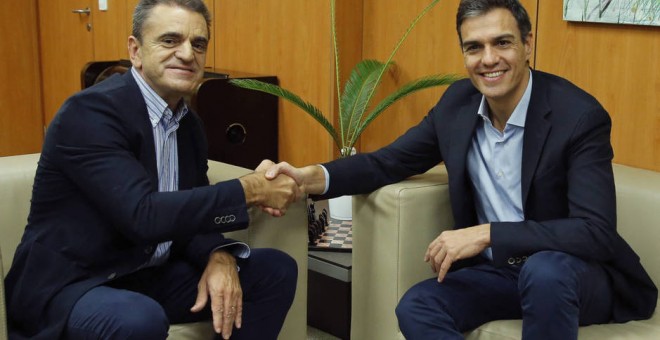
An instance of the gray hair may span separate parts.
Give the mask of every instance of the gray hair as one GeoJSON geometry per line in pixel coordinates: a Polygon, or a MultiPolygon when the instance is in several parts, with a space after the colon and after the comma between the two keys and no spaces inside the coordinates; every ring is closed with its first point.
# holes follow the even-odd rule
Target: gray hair
{"type": "Polygon", "coordinates": [[[154,7],[161,4],[183,8],[202,15],[206,21],[207,31],[210,39],[211,14],[202,0],[140,0],[135,9],[133,15],[133,23],[132,34],[138,41],[142,41],[142,34],[145,21],[148,19],[154,7]]]}
{"type": "Polygon", "coordinates": [[[502,8],[508,10],[512,14],[515,19],[523,41],[531,31],[531,23],[527,12],[518,0],[461,0],[456,17],[456,27],[461,45],[463,41],[460,28],[466,19],[483,15],[496,8],[502,8]]]}

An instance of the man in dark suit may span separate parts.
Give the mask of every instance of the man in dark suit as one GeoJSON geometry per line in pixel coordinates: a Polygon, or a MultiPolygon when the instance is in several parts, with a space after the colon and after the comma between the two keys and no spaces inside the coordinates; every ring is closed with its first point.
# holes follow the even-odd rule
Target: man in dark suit
{"type": "Polygon", "coordinates": [[[49,126],[35,178],[31,209],[27,226],[6,279],[10,339],[166,339],[169,324],[213,319],[214,330],[226,339],[276,339],[293,298],[297,279],[297,265],[289,255],[273,249],[250,249],[246,244],[223,238],[221,232],[245,228],[249,225],[248,207],[256,204],[284,208],[301,194],[295,182],[284,175],[268,182],[260,172],[210,186],[207,177],[207,146],[200,119],[187,106],[183,98],[191,94],[203,76],[209,33],[210,16],[202,0],[142,0],[135,9],[133,32],[127,43],[133,67],[123,75],[116,75],[69,98],[49,126]]]}
{"type": "Polygon", "coordinates": [[[465,332],[491,320],[523,318],[523,339],[576,339],[579,325],[625,321],[650,317],[655,309],[657,289],[642,267],[637,256],[616,231],[616,210],[610,138],[611,122],[608,114],[594,98],[564,79],[528,68],[534,42],[529,16],[517,0],[462,0],[458,8],[457,29],[469,79],[459,81],[449,87],[439,102],[421,122],[391,144],[377,151],[298,169],[283,163],[270,166],[267,176],[285,173],[294,177],[306,192],[327,197],[370,192],[380,187],[426,171],[440,162],[446,165],[455,229],[441,233],[428,247],[424,257],[438,277],[418,283],[403,296],[396,310],[401,332],[409,339],[458,339],[465,332]]]}

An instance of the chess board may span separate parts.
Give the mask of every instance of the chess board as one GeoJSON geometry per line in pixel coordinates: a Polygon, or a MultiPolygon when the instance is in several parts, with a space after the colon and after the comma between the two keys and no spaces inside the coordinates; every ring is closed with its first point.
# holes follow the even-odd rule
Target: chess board
{"type": "Polygon", "coordinates": [[[352,221],[346,221],[330,218],[325,229],[314,241],[309,243],[309,250],[318,250],[339,251],[352,252],[352,221]]]}

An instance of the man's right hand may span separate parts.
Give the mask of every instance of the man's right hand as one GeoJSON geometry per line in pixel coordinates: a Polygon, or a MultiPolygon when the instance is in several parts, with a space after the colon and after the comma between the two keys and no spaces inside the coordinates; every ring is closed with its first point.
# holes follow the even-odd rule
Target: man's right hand
{"type": "MultiPolygon", "coordinates": [[[[313,165],[300,168],[294,167],[286,162],[275,163],[269,160],[264,160],[257,168],[257,172],[265,171],[265,178],[270,181],[275,180],[285,175],[294,179],[303,193],[312,194],[320,194],[324,192],[326,183],[325,174],[321,166],[313,165]]],[[[262,205],[262,210],[274,216],[281,216],[281,212],[275,207],[266,205],[262,205]]]]}
{"type": "Polygon", "coordinates": [[[271,207],[280,211],[282,216],[286,211],[287,207],[292,203],[300,199],[304,193],[294,179],[285,175],[281,175],[271,179],[266,179],[264,171],[258,171],[239,178],[245,192],[246,202],[248,206],[262,206],[271,207]]]}

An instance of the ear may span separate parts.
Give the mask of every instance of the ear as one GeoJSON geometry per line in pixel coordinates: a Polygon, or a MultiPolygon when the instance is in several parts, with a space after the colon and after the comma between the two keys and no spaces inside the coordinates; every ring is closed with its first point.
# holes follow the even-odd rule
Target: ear
{"type": "Polygon", "coordinates": [[[526,37],[524,42],[526,57],[528,61],[530,60],[532,53],[534,50],[534,36],[532,32],[529,32],[526,37]]]}
{"type": "Polygon", "coordinates": [[[139,40],[135,37],[131,35],[128,39],[128,51],[131,62],[134,68],[140,70],[142,65],[141,56],[141,46],[139,40]]]}

